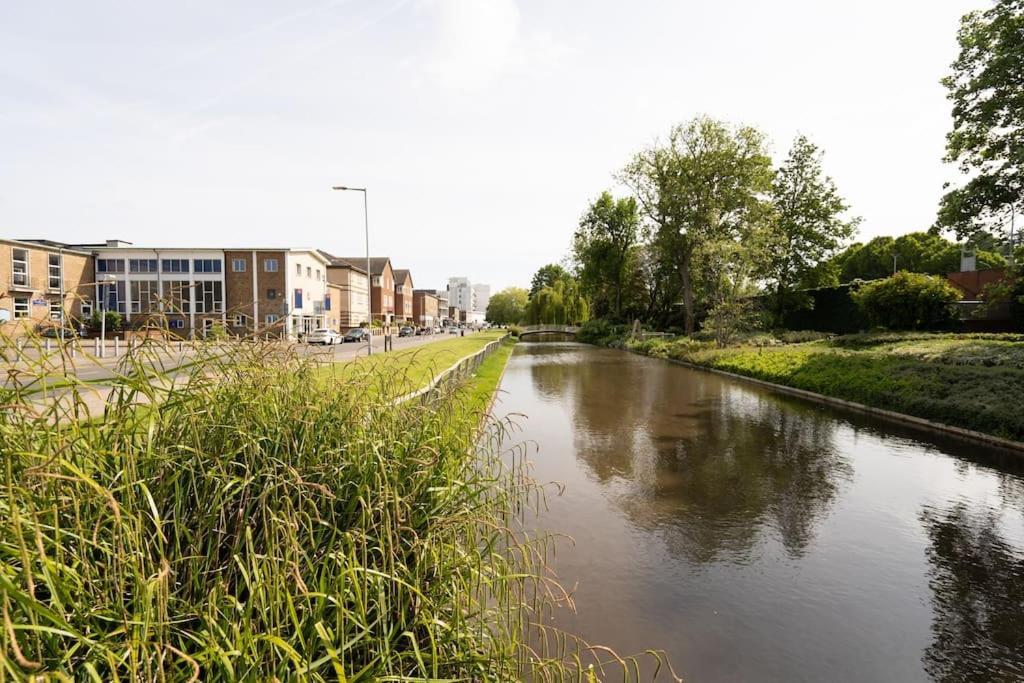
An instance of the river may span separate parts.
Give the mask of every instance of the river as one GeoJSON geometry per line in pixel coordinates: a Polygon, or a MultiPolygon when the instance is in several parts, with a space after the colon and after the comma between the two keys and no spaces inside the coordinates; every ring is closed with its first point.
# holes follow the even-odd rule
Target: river
{"type": "Polygon", "coordinates": [[[563,585],[574,589],[576,612],[557,610],[553,624],[624,654],[651,648],[665,650],[677,673],[689,681],[802,681],[1024,680],[1024,458],[779,394],[755,385],[624,352],[562,342],[519,343],[501,381],[500,413],[521,414],[516,440],[528,445],[536,479],[565,485],[531,524],[575,540],[561,545],[551,564],[563,585]]]}

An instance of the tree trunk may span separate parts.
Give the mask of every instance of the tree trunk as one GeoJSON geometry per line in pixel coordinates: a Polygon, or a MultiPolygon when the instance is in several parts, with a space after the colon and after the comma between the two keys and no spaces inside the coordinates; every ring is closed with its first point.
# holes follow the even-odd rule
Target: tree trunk
{"type": "Polygon", "coordinates": [[[694,331],[694,299],[690,269],[692,253],[690,249],[686,249],[682,253],[679,265],[679,269],[683,294],[685,334],[692,335],[694,331]]]}

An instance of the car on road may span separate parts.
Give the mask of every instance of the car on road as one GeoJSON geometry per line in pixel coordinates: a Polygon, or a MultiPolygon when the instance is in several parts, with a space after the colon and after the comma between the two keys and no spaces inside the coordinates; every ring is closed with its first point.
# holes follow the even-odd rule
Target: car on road
{"type": "Polygon", "coordinates": [[[399,330],[398,337],[410,337],[415,336],[415,329],[410,326],[402,326],[399,330]]]}
{"type": "Polygon", "coordinates": [[[343,338],[343,342],[358,342],[365,341],[368,335],[366,328],[355,328],[347,333],[343,338]]]}
{"type": "Polygon", "coordinates": [[[319,328],[305,335],[305,341],[310,344],[334,345],[342,342],[342,337],[337,331],[327,328],[319,328]]]}

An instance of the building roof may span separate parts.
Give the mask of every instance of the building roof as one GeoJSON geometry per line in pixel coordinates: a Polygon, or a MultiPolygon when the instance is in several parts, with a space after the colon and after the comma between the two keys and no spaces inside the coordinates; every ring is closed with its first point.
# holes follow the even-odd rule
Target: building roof
{"type": "Polygon", "coordinates": [[[411,280],[411,273],[409,269],[394,269],[394,276],[396,281],[403,281],[407,279],[411,280]]]}
{"type": "Polygon", "coordinates": [[[0,238],[0,242],[6,243],[21,247],[41,249],[52,251],[60,251],[77,255],[88,256],[92,256],[91,252],[80,248],[59,242],[42,239],[16,239],[0,238]]]}
{"type": "MultiPolygon", "coordinates": [[[[390,257],[370,257],[370,267],[372,275],[380,275],[384,273],[385,268],[390,262],[390,257]]],[[[344,256],[340,257],[330,255],[330,259],[343,262],[336,265],[348,265],[354,268],[359,267],[358,264],[362,263],[364,268],[367,260],[365,256],[348,257],[344,256]]]]}

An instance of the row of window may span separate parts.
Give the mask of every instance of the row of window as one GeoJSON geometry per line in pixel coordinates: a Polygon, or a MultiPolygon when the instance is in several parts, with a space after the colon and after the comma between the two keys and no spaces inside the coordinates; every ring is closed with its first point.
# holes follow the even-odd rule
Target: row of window
{"type": "MultiPolygon", "coordinates": [[[[191,264],[191,272],[200,273],[220,273],[222,269],[222,261],[218,259],[193,259],[190,264],[190,259],[131,259],[127,259],[127,273],[189,273],[191,264]]],[[[96,260],[96,272],[101,273],[126,273],[126,259],[101,258],[96,260]]]]}
{"type": "MultiPolygon", "coordinates": [[[[12,285],[19,287],[30,287],[29,253],[28,249],[13,248],[12,253],[12,285]]],[[[53,290],[61,289],[62,269],[62,260],[60,254],[48,254],[47,288],[53,290]]]]}

